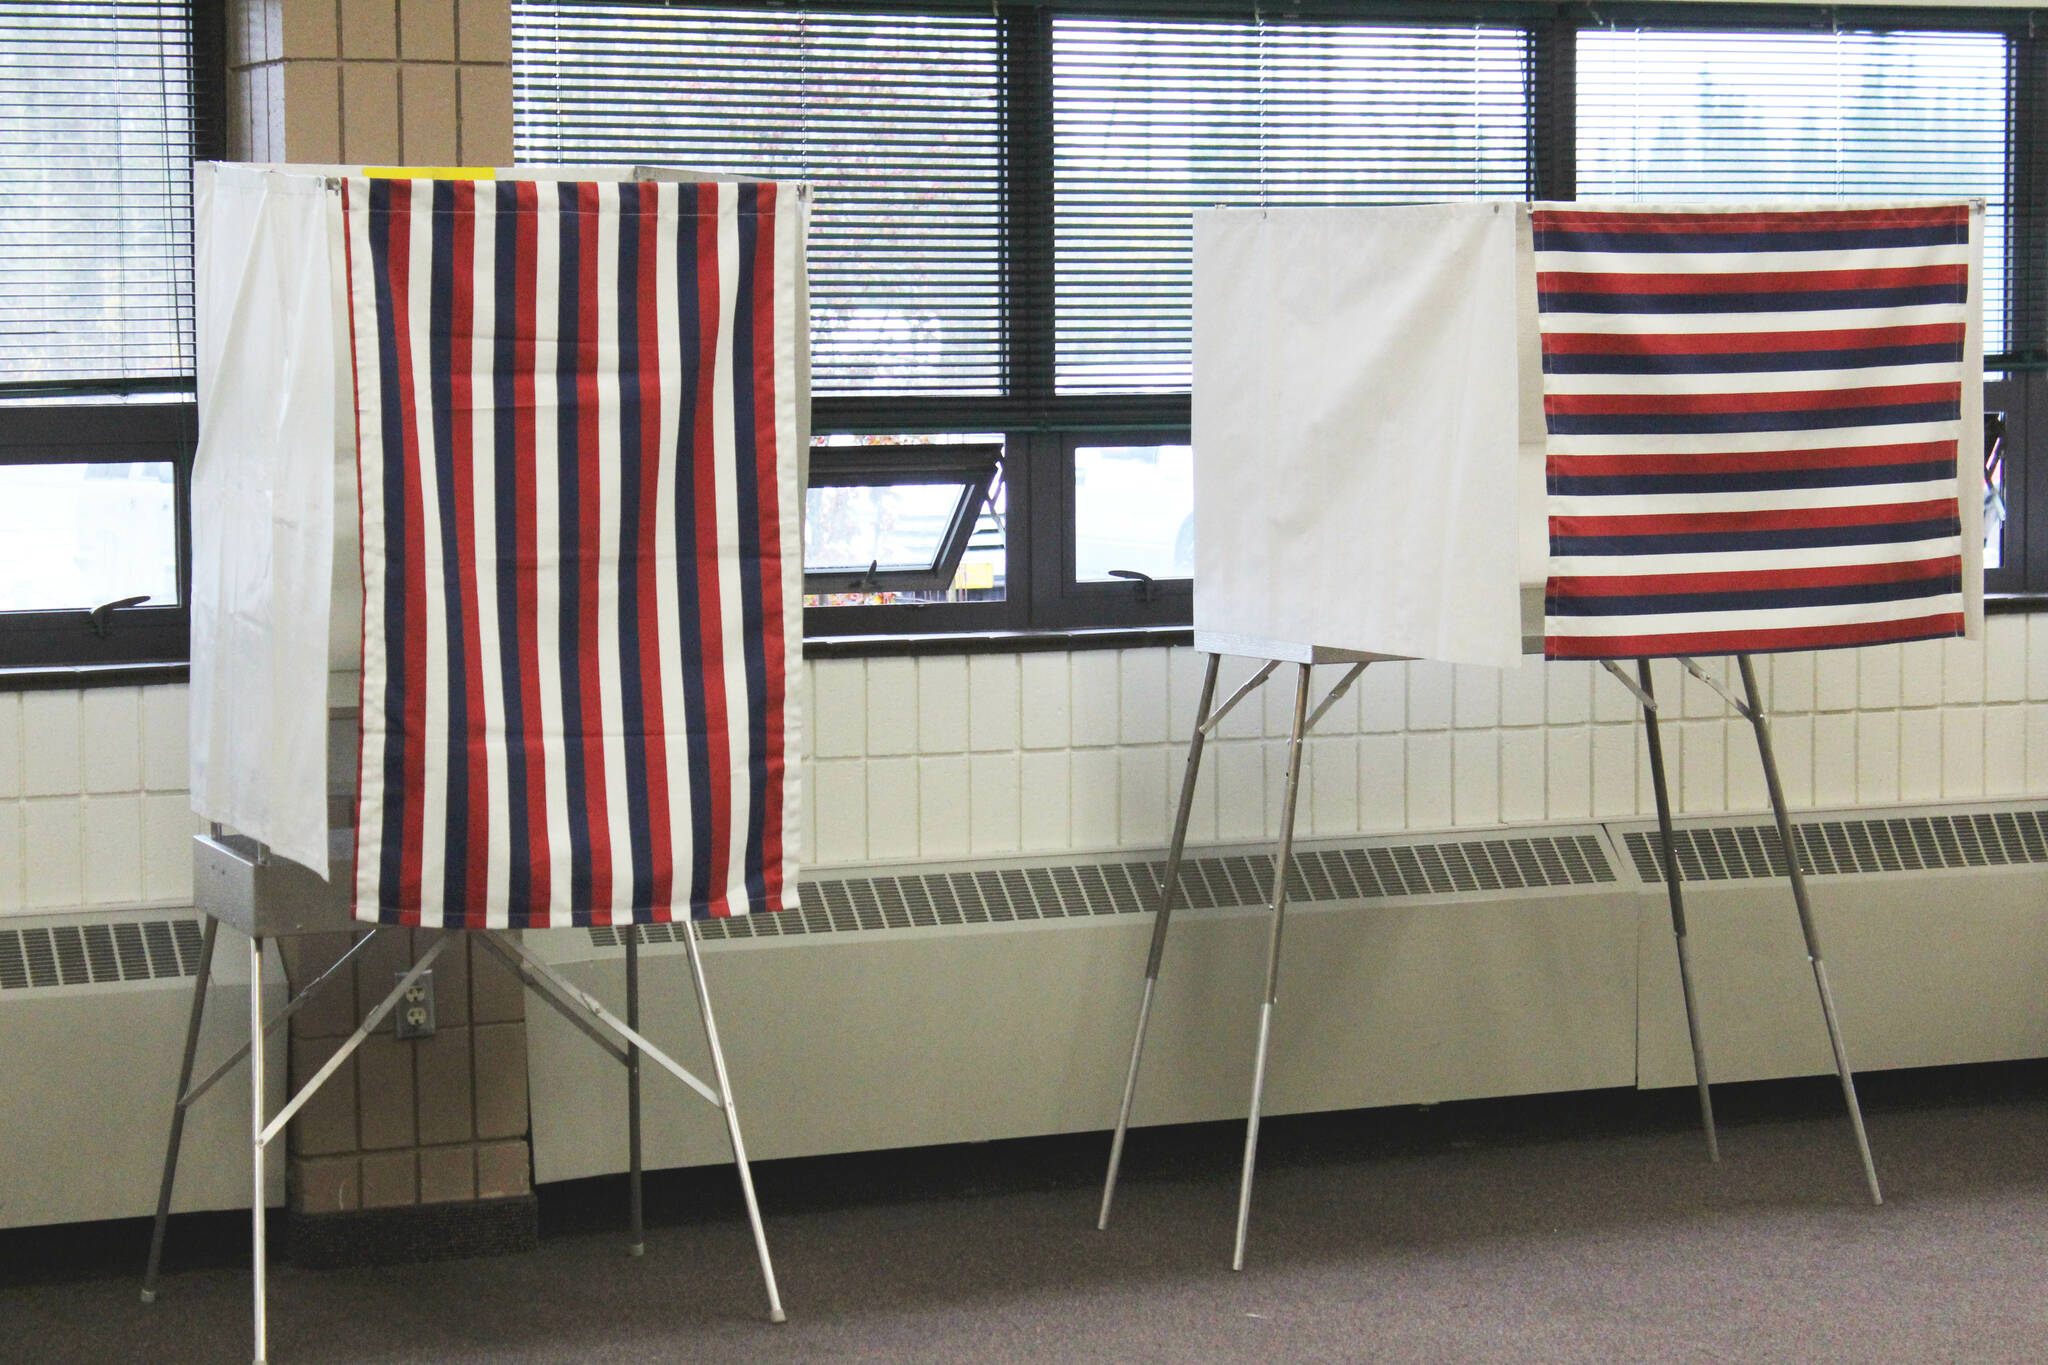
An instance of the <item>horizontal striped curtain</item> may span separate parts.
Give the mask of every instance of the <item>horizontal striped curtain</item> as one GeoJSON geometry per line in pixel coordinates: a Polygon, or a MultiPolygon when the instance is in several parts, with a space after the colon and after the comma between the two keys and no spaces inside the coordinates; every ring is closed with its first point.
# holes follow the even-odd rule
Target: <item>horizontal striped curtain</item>
{"type": "Polygon", "coordinates": [[[1782,211],[1753,207],[1608,211],[1538,207],[1532,224],[1543,368],[1550,550],[1545,633],[1547,656],[1590,658],[1804,649],[1963,635],[1981,585],[1974,514],[1982,277],[1970,203],[1782,211]]]}
{"type": "Polygon", "coordinates": [[[345,184],[362,511],[366,618],[355,903],[358,919],[449,927],[563,927],[740,914],[794,906],[798,784],[790,757],[800,640],[796,489],[798,362],[796,303],[806,202],[777,185],[354,179],[345,184]]]}

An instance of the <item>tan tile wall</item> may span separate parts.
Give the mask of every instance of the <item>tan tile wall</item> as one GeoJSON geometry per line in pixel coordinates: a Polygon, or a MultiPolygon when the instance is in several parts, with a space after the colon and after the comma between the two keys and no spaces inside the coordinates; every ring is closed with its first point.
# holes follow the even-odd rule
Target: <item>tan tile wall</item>
{"type": "MultiPolygon", "coordinates": [[[[509,0],[231,0],[229,16],[230,157],[239,160],[384,165],[507,165],[512,157],[509,0]]],[[[398,1043],[387,1020],[290,1126],[290,1190],[294,1209],[321,1212],[520,1195],[530,1191],[523,991],[515,976],[465,939],[443,952],[434,969],[438,1032],[429,1039],[398,1043]]],[[[387,929],[292,1020],[291,1068],[295,1085],[316,1071],[391,987],[426,937],[387,929]]],[[[348,949],[353,936],[341,934],[284,941],[288,976],[296,990],[321,974],[348,949]]]]}
{"type": "Polygon", "coordinates": [[[502,166],[512,159],[509,0],[232,0],[229,19],[230,157],[237,160],[329,163],[502,166]]]}
{"type": "MultiPolygon", "coordinates": [[[[433,967],[437,1028],[430,1038],[399,1042],[386,1021],[304,1109],[290,1127],[290,1193],[293,1207],[305,1213],[521,1195],[530,1192],[524,1003],[520,982],[501,962],[464,935],[440,955],[433,967]]],[[[430,940],[428,933],[386,929],[350,961],[292,1021],[291,1070],[295,1087],[319,1069],[430,940]]],[[[351,945],[353,935],[335,934],[281,940],[288,977],[297,990],[325,973],[351,945]]]]}

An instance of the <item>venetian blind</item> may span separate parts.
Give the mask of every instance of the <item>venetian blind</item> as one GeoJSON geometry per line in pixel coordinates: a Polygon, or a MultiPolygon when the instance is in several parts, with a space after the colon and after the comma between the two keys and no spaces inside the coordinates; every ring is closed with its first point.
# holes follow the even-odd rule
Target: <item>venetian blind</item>
{"type": "Polygon", "coordinates": [[[1578,40],[1577,183],[1580,197],[1792,199],[1867,196],[1975,196],[1986,200],[1984,344],[1991,354],[2005,350],[2008,329],[2007,40],[2002,34],[1907,32],[1773,33],[1609,29],[1583,31],[1578,40]]]}
{"type": "Polygon", "coordinates": [[[193,374],[191,163],[195,141],[191,5],[143,0],[77,0],[73,3],[0,2],[0,294],[0,396],[40,391],[83,392],[190,388],[193,374]]]}
{"type": "Polygon", "coordinates": [[[992,16],[821,12],[813,9],[726,10],[655,4],[557,4],[514,0],[514,150],[522,162],[652,164],[723,174],[809,181],[817,187],[809,254],[814,392],[820,396],[891,393],[980,395],[1001,392],[1001,120],[997,25],[992,16]]]}
{"type": "Polygon", "coordinates": [[[1052,23],[1057,384],[1062,393],[1178,390],[1190,383],[1191,211],[1212,206],[1387,204],[1473,196],[1523,197],[1528,183],[1527,39],[1519,29],[1260,21],[1163,22],[1062,16],[1052,23]]]}

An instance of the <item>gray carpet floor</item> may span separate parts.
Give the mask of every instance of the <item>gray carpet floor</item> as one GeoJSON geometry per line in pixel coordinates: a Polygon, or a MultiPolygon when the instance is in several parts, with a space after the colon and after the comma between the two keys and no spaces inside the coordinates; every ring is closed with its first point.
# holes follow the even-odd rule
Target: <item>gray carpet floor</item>
{"type": "MultiPolygon", "coordinates": [[[[543,1192],[544,1244],[530,1255],[351,1271],[272,1270],[270,1359],[276,1364],[565,1362],[1368,1361],[1372,1362],[2048,1362],[2048,1094],[2032,1081],[1991,1095],[1866,1098],[1887,1204],[1867,1203],[1845,1123],[1818,1089],[1724,1119],[1722,1164],[1709,1166],[1683,1100],[1590,1099],[1582,1122],[1567,1099],[1541,1111],[1483,1108],[1458,1119],[1391,1111],[1268,1124],[1246,1271],[1228,1270],[1239,1130],[1226,1124],[1135,1135],[1112,1229],[1093,1228],[1102,1137],[756,1168],[790,1322],[768,1325],[750,1241],[736,1205],[700,1172],[651,1186],[647,1256],[625,1256],[617,1182],[595,1182],[584,1202],[543,1192]]],[[[138,1247],[111,1250],[105,1270],[0,1285],[0,1358],[11,1363],[248,1360],[247,1269],[173,1267],[153,1308],[136,1299],[138,1247]]]]}

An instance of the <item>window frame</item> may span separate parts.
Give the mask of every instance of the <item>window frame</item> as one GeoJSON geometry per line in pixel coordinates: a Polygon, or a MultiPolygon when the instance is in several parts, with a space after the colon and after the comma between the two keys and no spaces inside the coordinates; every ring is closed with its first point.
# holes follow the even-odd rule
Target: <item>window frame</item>
{"type": "Polygon", "coordinates": [[[824,487],[957,486],[961,487],[928,567],[859,570],[854,565],[816,571],[805,565],[804,586],[806,594],[839,591],[943,590],[951,584],[1002,467],[1002,449],[1000,444],[976,442],[940,445],[936,450],[915,445],[821,446],[811,448],[807,489],[824,487]],[[850,570],[859,576],[850,581],[846,576],[850,570]]]}
{"type": "Polygon", "coordinates": [[[44,669],[132,664],[175,664],[189,661],[191,573],[191,470],[196,438],[196,402],[114,404],[50,404],[7,408],[0,420],[0,466],[87,464],[170,463],[173,469],[177,604],[125,607],[96,620],[92,609],[0,611],[0,658],[9,667],[44,669]]]}
{"type": "MultiPolygon", "coordinates": [[[[0,465],[165,462],[173,465],[178,601],[174,606],[145,605],[109,613],[96,627],[91,610],[0,612],[0,689],[181,680],[189,664],[192,547],[191,476],[197,441],[196,374],[172,378],[82,381],[56,380],[0,385],[0,465]]],[[[228,67],[226,0],[189,0],[193,161],[227,157],[228,67]]]]}

